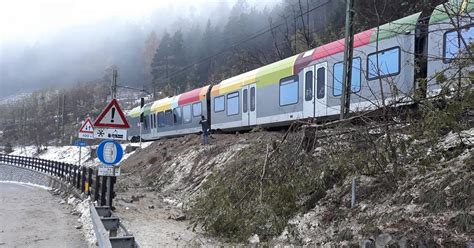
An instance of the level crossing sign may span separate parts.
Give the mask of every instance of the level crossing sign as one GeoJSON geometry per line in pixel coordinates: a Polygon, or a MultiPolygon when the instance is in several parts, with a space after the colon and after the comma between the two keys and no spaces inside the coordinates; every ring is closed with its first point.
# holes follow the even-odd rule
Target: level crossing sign
{"type": "Polygon", "coordinates": [[[84,139],[94,139],[94,128],[91,120],[89,119],[91,118],[87,118],[85,122],[82,125],[79,131],[78,137],[84,139]]]}

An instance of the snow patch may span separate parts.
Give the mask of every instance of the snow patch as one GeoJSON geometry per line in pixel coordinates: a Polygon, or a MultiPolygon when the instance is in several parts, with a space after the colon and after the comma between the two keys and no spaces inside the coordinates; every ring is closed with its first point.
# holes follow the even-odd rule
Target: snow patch
{"type": "Polygon", "coordinates": [[[40,188],[47,190],[52,190],[52,188],[50,187],[45,186],[36,184],[23,182],[11,181],[0,181],[0,183],[4,183],[20,185],[33,187],[40,188]]]}
{"type": "Polygon", "coordinates": [[[71,195],[67,200],[68,204],[74,207],[75,211],[79,212],[81,217],[77,220],[83,225],[81,229],[83,234],[85,238],[88,243],[88,247],[96,247],[97,240],[94,231],[90,213],[90,204],[91,206],[90,198],[88,198],[82,201],[76,198],[71,195]]]}

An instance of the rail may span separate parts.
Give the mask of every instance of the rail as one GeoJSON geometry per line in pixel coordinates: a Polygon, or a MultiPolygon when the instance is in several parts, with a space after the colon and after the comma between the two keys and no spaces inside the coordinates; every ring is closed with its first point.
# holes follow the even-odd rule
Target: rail
{"type": "Polygon", "coordinates": [[[110,192],[110,196],[107,196],[107,182],[106,184],[107,177],[98,175],[98,170],[94,168],[83,166],[79,166],[72,164],[61,162],[32,157],[18,156],[14,155],[0,154],[0,163],[12,165],[29,169],[52,176],[75,188],[81,192],[89,196],[95,201],[96,201],[98,206],[112,206],[112,200],[116,194],[113,191],[115,180],[112,180],[112,183],[110,192]]]}

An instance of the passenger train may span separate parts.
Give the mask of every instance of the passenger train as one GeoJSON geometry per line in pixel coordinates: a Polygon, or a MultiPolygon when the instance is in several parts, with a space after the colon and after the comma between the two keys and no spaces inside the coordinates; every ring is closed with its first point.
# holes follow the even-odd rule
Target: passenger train
{"type": "MultiPolygon", "coordinates": [[[[255,126],[267,127],[288,125],[292,121],[308,118],[326,118],[339,115],[342,90],[343,72],[344,40],[339,40],[271,64],[222,81],[216,85],[210,85],[175,96],[169,97],[146,104],[143,108],[137,107],[127,112],[127,117],[130,123],[129,138],[139,139],[139,130],[138,126],[140,115],[144,114],[142,139],[149,140],[200,132],[201,128],[199,122],[203,114],[210,122],[211,129],[227,131],[249,129],[255,126]]],[[[449,68],[453,60],[466,48],[462,40],[472,43],[474,38],[474,24],[471,17],[474,11],[474,0],[453,0],[446,9],[442,4],[433,10],[417,13],[387,24],[356,34],[354,38],[354,52],[352,77],[351,112],[376,108],[383,92],[386,99],[399,102],[407,102],[420,88],[425,92],[432,92],[440,88],[432,79],[427,87],[417,83],[422,79],[436,78],[438,71],[448,75],[457,73],[449,68]],[[450,12],[455,12],[455,23],[450,12]]]]}

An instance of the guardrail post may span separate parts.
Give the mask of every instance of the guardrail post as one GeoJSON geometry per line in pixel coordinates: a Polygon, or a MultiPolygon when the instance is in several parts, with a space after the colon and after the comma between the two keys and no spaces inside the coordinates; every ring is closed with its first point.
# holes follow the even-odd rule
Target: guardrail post
{"type": "Polygon", "coordinates": [[[79,167],[77,167],[77,172],[76,187],[78,189],[80,189],[81,177],[81,168],[79,167]]]}
{"type": "Polygon", "coordinates": [[[88,170],[87,176],[88,175],[87,181],[87,185],[86,189],[87,195],[91,195],[92,180],[93,174],[93,169],[91,168],[86,169],[88,170]]]}
{"type": "Polygon", "coordinates": [[[76,166],[74,165],[70,165],[71,169],[71,174],[72,186],[74,186],[75,188],[76,182],[76,166]]]}
{"type": "Polygon", "coordinates": [[[100,205],[99,201],[100,185],[100,179],[101,179],[99,175],[98,174],[98,170],[94,170],[95,174],[94,189],[94,201],[97,201],[100,205]]]}
{"type": "Polygon", "coordinates": [[[86,168],[84,166],[80,169],[82,170],[81,176],[82,174],[81,179],[81,191],[84,192],[86,191],[85,182],[86,184],[86,168]]]}
{"type": "Polygon", "coordinates": [[[106,201],[107,184],[107,178],[106,176],[102,176],[101,188],[100,199],[100,206],[105,206],[107,202],[106,201]]]}

